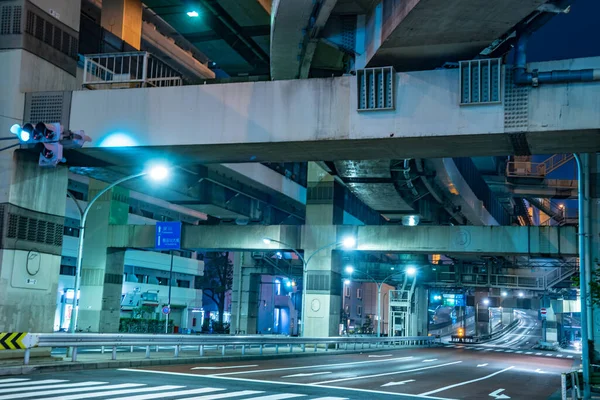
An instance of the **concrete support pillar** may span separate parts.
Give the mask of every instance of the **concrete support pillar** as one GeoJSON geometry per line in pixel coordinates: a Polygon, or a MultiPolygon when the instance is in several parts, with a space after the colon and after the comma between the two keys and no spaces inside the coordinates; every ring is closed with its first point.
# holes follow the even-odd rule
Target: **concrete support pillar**
{"type": "MultiPolygon", "coordinates": [[[[587,255],[587,262],[585,267],[589,277],[595,281],[595,272],[599,266],[600,260],[600,156],[593,154],[587,154],[582,157],[583,164],[589,166],[589,172],[588,177],[589,187],[586,191],[589,197],[589,201],[587,209],[586,242],[588,248],[587,255]]],[[[589,333],[591,333],[590,340],[594,340],[594,360],[600,360],[600,308],[593,307],[591,312],[592,318],[588,319],[589,333]]]]}
{"type": "Polygon", "coordinates": [[[58,283],[61,258],[63,227],[66,201],[67,177],[67,168],[61,166],[54,169],[41,169],[38,165],[38,155],[27,152],[0,152],[0,167],[4,176],[0,181],[0,331],[52,332],[54,327],[58,283]]]}
{"type": "Polygon", "coordinates": [[[421,286],[415,287],[414,298],[413,296],[414,301],[411,316],[411,322],[408,334],[408,336],[426,336],[428,331],[428,290],[421,286]]]}
{"type": "Polygon", "coordinates": [[[111,32],[135,48],[140,49],[141,43],[142,21],[142,4],[140,0],[102,0],[102,9],[101,24],[103,28],[111,32]]]}
{"type": "Polygon", "coordinates": [[[257,272],[254,266],[254,261],[250,252],[239,252],[234,254],[234,272],[232,294],[232,305],[231,310],[232,314],[231,325],[231,332],[239,334],[255,334],[257,330],[258,306],[260,280],[260,276],[257,272]]]}
{"type": "Polygon", "coordinates": [[[514,312],[513,308],[507,307],[503,307],[501,312],[502,318],[502,323],[503,327],[508,325],[514,321],[514,312]]]}
{"type": "MultiPolygon", "coordinates": [[[[128,216],[127,190],[115,187],[93,204],[87,219],[84,244],[80,296],[80,308],[78,325],[77,330],[106,333],[113,333],[118,332],[120,313],[120,301],[123,281],[124,251],[109,249],[107,245],[109,224],[126,224],[128,216]]],[[[90,179],[89,190],[90,199],[103,188],[106,184],[90,179]]]]}
{"type": "Polygon", "coordinates": [[[325,337],[338,335],[341,308],[342,280],[339,257],[335,257],[332,251],[337,240],[336,229],[334,222],[334,179],[314,163],[310,163],[308,173],[308,198],[306,210],[306,222],[304,227],[303,242],[304,256],[306,260],[310,259],[306,268],[307,281],[302,283],[305,291],[305,302],[302,306],[302,320],[304,337],[325,337]]]}
{"type": "MultiPolygon", "coordinates": [[[[551,343],[559,341],[559,337],[557,319],[557,315],[552,307],[547,307],[546,310],[547,311],[546,316],[545,328],[546,332],[545,339],[546,341],[551,343]]],[[[543,320],[542,323],[543,325],[543,320]]]]}

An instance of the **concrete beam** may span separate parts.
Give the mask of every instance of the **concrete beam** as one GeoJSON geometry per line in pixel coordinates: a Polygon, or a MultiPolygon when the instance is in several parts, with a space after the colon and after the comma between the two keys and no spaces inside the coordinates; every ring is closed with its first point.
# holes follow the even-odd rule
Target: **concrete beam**
{"type": "MultiPolygon", "coordinates": [[[[424,226],[408,227],[395,226],[337,226],[337,239],[341,240],[348,235],[354,235],[357,239],[357,251],[369,251],[429,254],[433,253],[452,254],[521,255],[541,255],[549,257],[566,256],[575,256],[577,252],[577,235],[574,227],[561,227],[475,226],[424,226]]],[[[182,235],[182,247],[186,249],[231,250],[255,250],[270,251],[278,249],[301,248],[301,226],[280,225],[274,226],[236,226],[220,225],[216,226],[204,225],[196,226],[184,225],[182,235]],[[262,240],[265,236],[290,244],[289,248],[273,242],[267,246],[262,240]]],[[[127,226],[110,226],[108,247],[154,248],[155,227],[144,225],[129,225],[127,226]]]]}
{"type": "MultiPolygon", "coordinates": [[[[77,91],[73,93],[70,126],[74,129],[84,129],[94,140],[80,151],[84,154],[117,165],[140,165],[152,159],[168,157],[179,165],[203,163],[280,161],[285,162],[450,157],[515,154],[511,139],[515,129],[505,126],[505,118],[513,112],[500,104],[463,107],[459,106],[459,70],[454,69],[403,73],[397,73],[395,82],[396,110],[381,112],[357,113],[357,77],[347,76],[337,78],[103,91],[77,91]],[[197,125],[198,118],[202,119],[202,126],[197,125]],[[206,136],[199,132],[212,132],[206,136]]],[[[523,109],[528,118],[522,129],[532,154],[548,154],[600,150],[600,83],[585,83],[548,85],[527,89],[529,100],[523,109]]],[[[600,57],[530,64],[529,68],[541,70],[600,67],[600,57]]],[[[67,159],[77,161],[67,153],[67,159]]],[[[88,159],[79,161],[85,166],[88,159]]]]}
{"type": "MultiPolygon", "coordinates": [[[[300,248],[300,226],[288,225],[273,225],[269,226],[257,225],[240,226],[224,225],[202,225],[198,226],[184,225],[182,229],[182,248],[187,249],[220,250],[240,251],[249,250],[269,250],[293,248],[300,248]],[[262,239],[268,237],[289,244],[288,248],[273,242],[269,245],[265,244],[262,239]]],[[[121,248],[126,247],[150,249],[155,247],[155,225],[112,225],[110,229],[107,247],[121,248]]]]}

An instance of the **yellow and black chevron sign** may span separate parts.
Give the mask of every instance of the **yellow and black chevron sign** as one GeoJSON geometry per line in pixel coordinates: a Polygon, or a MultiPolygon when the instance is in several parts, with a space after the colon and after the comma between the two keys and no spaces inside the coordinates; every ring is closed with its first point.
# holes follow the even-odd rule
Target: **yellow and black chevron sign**
{"type": "Polygon", "coordinates": [[[0,332],[0,350],[11,350],[26,349],[27,347],[24,342],[25,337],[27,336],[27,332],[0,332]]]}

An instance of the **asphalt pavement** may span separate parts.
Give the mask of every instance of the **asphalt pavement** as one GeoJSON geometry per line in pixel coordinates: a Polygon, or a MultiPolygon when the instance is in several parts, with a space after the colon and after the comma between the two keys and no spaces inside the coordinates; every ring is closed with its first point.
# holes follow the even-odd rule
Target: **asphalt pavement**
{"type": "Polygon", "coordinates": [[[236,400],[281,400],[294,398],[312,400],[375,399],[404,399],[423,398],[446,399],[546,399],[560,389],[560,373],[570,370],[580,362],[574,358],[557,358],[554,353],[538,353],[477,347],[461,347],[457,346],[420,349],[406,349],[285,359],[265,359],[148,367],[132,369],[85,370],[68,372],[42,373],[36,375],[0,378],[0,400],[20,399],[71,400],[92,398],[97,399],[141,400],[152,399],[199,400],[227,399],[236,400]]]}

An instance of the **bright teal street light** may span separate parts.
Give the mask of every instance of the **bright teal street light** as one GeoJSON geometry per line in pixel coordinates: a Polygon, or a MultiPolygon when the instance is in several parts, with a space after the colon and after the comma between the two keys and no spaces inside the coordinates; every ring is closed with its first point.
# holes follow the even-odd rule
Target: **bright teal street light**
{"type": "Polygon", "coordinates": [[[162,164],[155,164],[142,172],[125,177],[118,180],[109,185],[100,191],[88,203],[84,210],[73,195],[67,190],[67,195],[72,198],[76,205],[80,215],[80,223],[78,243],[78,254],[76,268],[75,284],[73,300],[73,315],[71,320],[69,332],[74,333],[78,322],[79,308],[77,304],[78,293],[80,289],[83,249],[84,241],[85,227],[88,214],[93,204],[108,191],[118,185],[124,182],[147,175],[154,181],[164,181],[170,174],[170,169],[166,166],[162,164]]]}

